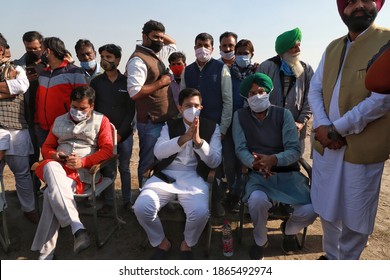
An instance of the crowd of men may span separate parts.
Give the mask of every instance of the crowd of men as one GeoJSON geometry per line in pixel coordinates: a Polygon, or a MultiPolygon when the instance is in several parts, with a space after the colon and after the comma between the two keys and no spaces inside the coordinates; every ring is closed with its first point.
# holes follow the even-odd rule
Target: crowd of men
{"type": "MultiPolygon", "coordinates": [[[[142,27],[142,41],[129,57],[124,75],[117,68],[122,57],[122,48],[114,44],[107,44],[98,48],[100,63],[94,46],[88,39],[79,39],[74,46],[80,64],[78,68],[61,38],[43,36],[37,31],[26,32],[22,37],[26,52],[20,59],[11,61],[7,40],[0,33],[0,174],[7,163],[15,177],[17,194],[25,217],[39,225],[31,249],[40,252],[39,259],[54,259],[59,227],[70,226],[74,235],[74,252],[78,253],[90,246],[89,234],[80,220],[73,193],[82,193],[88,185],[88,168],[112,155],[112,141],[109,122],[115,125],[117,132],[120,177],[123,207],[127,211],[133,211],[155,250],[151,259],[167,259],[173,242],[166,237],[158,215],[161,208],[174,199],[178,199],[186,215],[186,225],[180,247],[181,259],[192,259],[192,247],[196,245],[210,215],[223,218],[226,210],[237,213],[240,203],[247,203],[254,228],[254,243],[249,252],[250,259],[263,259],[268,240],[266,224],[269,210],[275,201],[290,205],[293,212],[288,220],[281,225],[283,236],[282,249],[287,254],[294,254],[299,248],[296,234],[319,216],[322,224],[324,260],[359,259],[374,227],[384,163],[388,158],[390,149],[389,137],[390,97],[388,88],[375,87],[378,79],[369,80],[373,90],[368,90],[365,85],[366,70],[369,60],[372,68],[380,54],[389,48],[390,29],[375,26],[374,21],[385,0],[337,0],[339,14],[348,29],[348,34],[331,42],[327,47],[316,71],[307,63],[300,60],[301,30],[297,27],[275,37],[275,55],[260,63],[253,63],[254,47],[250,40],[241,38],[233,32],[224,32],[219,38],[220,59],[213,59],[214,39],[209,33],[199,33],[194,40],[195,61],[187,64],[185,55],[177,50],[176,41],[166,34],[163,23],[151,20],[142,27]],[[299,171],[298,161],[304,152],[308,121],[313,117],[313,171],[310,191],[306,180],[299,171]],[[139,138],[138,182],[141,192],[133,205],[131,195],[130,160],[135,129],[139,138]],[[44,192],[43,213],[39,216],[35,208],[30,166],[39,159],[43,156],[36,173],[48,186],[44,192]],[[211,210],[208,205],[209,195],[206,179],[209,169],[216,169],[211,210]],[[250,169],[248,182],[243,186],[242,165],[250,169]],[[155,174],[143,184],[143,175],[151,167],[155,174]]],[[[112,211],[114,194],[106,190],[104,206],[99,210],[102,215],[112,211]]],[[[114,172],[111,165],[103,173],[108,176],[114,172]]]]}

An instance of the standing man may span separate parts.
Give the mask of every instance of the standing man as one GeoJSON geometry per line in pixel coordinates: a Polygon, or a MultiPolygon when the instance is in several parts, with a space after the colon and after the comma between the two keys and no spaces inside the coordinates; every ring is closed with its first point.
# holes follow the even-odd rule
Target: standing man
{"type": "Polygon", "coordinates": [[[0,174],[2,178],[5,165],[7,163],[15,178],[16,189],[21,208],[24,213],[25,217],[34,223],[38,223],[39,218],[35,208],[35,204],[32,179],[30,173],[29,156],[32,151],[32,146],[28,130],[28,125],[25,119],[24,100],[24,93],[28,90],[29,84],[26,74],[22,67],[18,66],[9,65],[9,61],[4,59],[7,42],[5,38],[0,33],[0,151],[6,151],[1,153],[0,174]]]}
{"type": "Polygon", "coordinates": [[[76,43],[75,47],[76,55],[80,62],[80,66],[84,73],[86,80],[89,84],[91,80],[92,79],[101,73],[100,65],[96,62],[96,52],[94,46],[89,40],[85,39],[79,39],[76,43]]]}
{"type": "Polygon", "coordinates": [[[378,203],[381,179],[385,162],[389,157],[390,144],[389,140],[390,134],[390,96],[371,92],[364,87],[367,63],[372,57],[390,38],[390,30],[376,26],[374,22],[378,12],[383,6],[384,0],[368,1],[357,1],[337,0],[339,14],[349,30],[347,35],[335,40],[329,44],[313,77],[310,88],[309,100],[314,116],[313,126],[316,140],[313,155],[313,166],[311,196],[314,210],[320,215],[323,229],[323,249],[326,254],[319,259],[359,259],[368,239],[373,230],[378,203]]]}
{"type": "MultiPolygon", "coordinates": [[[[185,68],[181,85],[181,89],[188,88],[197,88],[202,94],[203,109],[201,112],[201,117],[211,120],[219,124],[222,140],[226,134],[231,122],[233,112],[232,89],[232,82],[229,68],[222,62],[212,58],[213,46],[213,37],[207,33],[201,33],[196,36],[194,49],[195,51],[196,61],[185,68]]],[[[218,188],[214,190],[212,211],[214,216],[224,216],[225,212],[222,203],[224,189],[220,183],[218,188]]],[[[217,178],[221,178],[222,173],[220,169],[217,178]]]]}
{"type": "Polygon", "coordinates": [[[40,153],[36,135],[35,132],[34,116],[35,112],[35,105],[36,93],[39,85],[38,78],[41,73],[47,65],[42,62],[41,58],[42,54],[42,50],[43,36],[39,32],[35,31],[29,31],[24,34],[22,38],[23,42],[26,52],[19,60],[15,60],[14,63],[15,65],[19,65],[25,69],[27,77],[29,81],[30,85],[27,92],[24,95],[25,100],[25,104],[26,120],[28,124],[30,137],[34,148],[34,154],[30,156],[30,166],[39,160],[40,153]]]}
{"type": "MultiPolygon", "coordinates": [[[[113,44],[108,44],[99,48],[99,53],[101,57],[101,66],[105,72],[92,80],[90,85],[95,91],[96,96],[95,105],[95,110],[107,116],[117,129],[117,146],[119,158],[119,169],[121,184],[123,207],[127,210],[131,210],[131,190],[130,161],[132,153],[133,141],[133,127],[132,123],[135,113],[135,104],[127,92],[127,79],[117,68],[120,62],[122,49],[118,46],[113,44]]],[[[112,209],[113,194],[105,192],[107,210],[112,209]]]]}
{"type": "Polygon", "coordinates": [[[275,50],[277,55],[268,59],[260,64],[257,71],[267,74],[273,80],[274,88],[270,96],[270,102],[275,105],[289,109],[293,115],[297,129],[298,129],[302,155],[304,152],[307,123],[312,115],[308,100],[308,96],[310,81],[314,73],[312,67],[308,64],[300,60],[300,47],[302,38],[302,34],[300,28],[296,28],[289,31],[284,32],[277,37],[275,44],[275,50]]]}
{"type": "Polygon", "coordinates": [[[35,113],[36,133],[39,146],[41,147],[47,136],[51,126],[54,122],[55,118],[69,111],[70,105],[70,94],[73,89],[79,86],[87,85],[83,73],[79,67],[75,66],[64,59],[67,52],[64,44],[62,40],[56,37],[49,37],[44,39],[43,44],[43,51],[41,59],[48,67],[39,75],[39,86],[36,95],[36,109],[35,113]]]}
{"type": "Polygon", "coordinates": [[[175,41],[165,33],[165,28],[163,24],[154,20],[150,20],[144,24],[142,32],[142,45],[137,45],[126,66],[127,74],[127,89],[130,96],[135,102],[137,113],[137,127],[139,139],[139,158],[138,173],[139,187],[142,183],[142,175],[151,165],[154,159],[153,148],[160,134],[161,129],[165,121],[177,115],[177,109],[173,100],[168,99],[168,87],[171,81],[171,77],[168,70],[163,61],[167,59],[171,53],[176,51],[175,41]]]}
{"type": "Polygon", "coordinates": [[[235,60],[235,44],[236,46],[238,36],[235,33],[226,31],[222,34],[221,34],[219,38],[220,46],[219,46],[221,58],[220,59],[223,63],[230,67],[235,60]]]}

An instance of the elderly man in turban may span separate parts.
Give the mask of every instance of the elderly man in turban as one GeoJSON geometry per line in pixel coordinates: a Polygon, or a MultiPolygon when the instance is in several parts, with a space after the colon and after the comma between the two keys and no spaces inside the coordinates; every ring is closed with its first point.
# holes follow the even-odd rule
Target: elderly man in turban
{"type": "Polygon", "coordinates": [[[326,253],[319,259],[359,259],[361,254],[374,227],[384,163],[388,159],[390,148],[390,95],[379,94],[366,89],[365,84],[366,64],[390,38],[390,30],[376,26],[374,21],[385,0],[369,1],[337,0],[338,10],[349,31],[347,35],[333,41],[328,46],[312,79],[309,94],[309,102],[313,111],[314,120],[313,125],[316,141],[314,145],[311,197],[314,209],[321,218],[323,233],[323,249],[326,253]]]}
{"type": "Polygon", "coordinates": [[[272,201],[276,201],[291,205],[294,210],[289,220],[281,225],[283,236],[282,249],[287,254],[291,254],[298,250],[297,237],[299,231],[313,222],[316,217],[311,204],[309,189],[305,178],[299,171],[300,146],[294,120],[290,111],[270,104],[269,97],[273,87],[272,80],[266,75],[262,73],[256,73],[244,79],[240,86],[240,94],[247,99],[249,106],[236,111],[233,118],[233,137],[237,155],[243,164],[250,170],[244,198],[247,202],[249,210],[254,226],[254,239],[255,243],[251,248],[249,254],[251,259],[262,259],[264,255],[263,249],[267,244],[267,227],[268,211],[272,206],[272,201]]]}
{"type": "Polygon", "coordinates": [[[290,110],[292,114],[298,131],[301,148],[301,154],[304,154],[307,124],[312,114],[307,98],[311,79],[314,73],[312,67],[308,64],[300,60],[300,48],[302,37],[302,31],[298,28],[294,28],[279,35],[275,42],[275,50],[277,55],[262,62],[258,67],[257,72],[261,72],[266,74],[273,80],[274,88],[270,98],[271,104],[286,108],[290,110]]]}

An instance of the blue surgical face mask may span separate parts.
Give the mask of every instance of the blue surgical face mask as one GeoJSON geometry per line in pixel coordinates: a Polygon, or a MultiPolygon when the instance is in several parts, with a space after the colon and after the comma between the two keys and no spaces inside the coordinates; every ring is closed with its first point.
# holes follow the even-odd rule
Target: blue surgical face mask
{"type": "Polygon", "coordinates": [[[81,111],[76,109],[72,107],[71,107],[69,112],[73,120],[79,122],[84,120],[87,119],[88,115],[88,112],[81,111]]]}
{"type": "Polygon", "coordinates": [[[96,60],[90,60],[92,61],[80,62],[80,66],[86,70],[90,70],[95,68],[97,64],[96,60]]]}
{"type": "Polygon", "coordinates": [[[249,55],[237,55],[235,61],[240,68],[247,68],[251,63],[251,56],[249,55]]]}

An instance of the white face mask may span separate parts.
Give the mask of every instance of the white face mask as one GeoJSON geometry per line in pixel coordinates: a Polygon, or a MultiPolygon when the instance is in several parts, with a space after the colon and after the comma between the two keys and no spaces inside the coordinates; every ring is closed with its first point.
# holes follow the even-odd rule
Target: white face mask
{"type": "Polygon", "coordinates": [[[209,49],[202,47],[201,48],[197,48],[195,51],[195,55],[198,61],[199,60],[201,62],[206,62],[210,60],[211,58],[211,51],[209,49]]]}
{"type": "Polygon", "coordinates": [[[80,66],[86,70],[90,70],[95,68],[97,64],[96,60],[90,60],[92,61],[80,62],[80,66]]]}
{"type": "Polygon", "coordinates": [[[253,96],[252,96],[247,99],[248,101],[249,106],[253,112],[258,113],[263,112],[269,108],[271,104],[269,100],[269,94],[265,94],[259,95],[261,94],[257,94],[253,96]]]}
{"type": "Polygon", "coordinates": [[[200,114],[200,110],[195,108],[196,107],[190,107],[192,108],[185,109],[182,114],[185,119],[186,120],[191,123],[194,121],[195,117],[199,116],[200,114]]]}
{"type": "Polygon", "coordinates": [[[86,119],[87,119],[88,115],[88,112],[86,112],[80,111],[72,107],[71,107],[69,112],[73,120],[74,120],[78,122],[82,121],[86,119]]]}
{"type": "Polygon", "coordinates": [[[231,51],[226,53],[222,51],[220,51],[220,54],[222,58],[226,60],[230,60],[234,58],[235,54],[234,56],[234,51],[231,51]]]}

